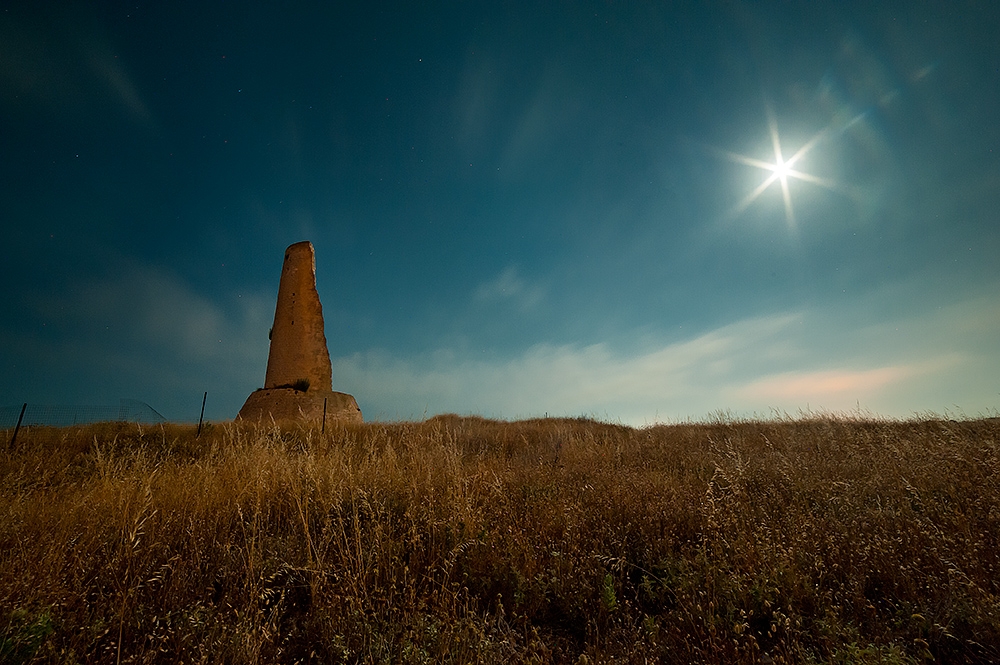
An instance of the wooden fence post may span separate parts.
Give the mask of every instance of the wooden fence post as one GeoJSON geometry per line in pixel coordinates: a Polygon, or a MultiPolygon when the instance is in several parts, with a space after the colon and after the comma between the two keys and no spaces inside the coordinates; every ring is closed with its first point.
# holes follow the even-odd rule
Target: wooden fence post
{"type": "Polygon", "coordinates": [[[21,410],[17,423],[12,436],[9,446],[13,447],[22,422],[23,417],[28,403],[24,403],[21,410]]]}
{"type": "Polygon", "coordinates": [[[196,438],[200,437],[200,435],[202,428],[203,418],[204,414],[205,404],[207,400],[207,391],[205,391],[203,398],[203,403],[201,409],[201,413],[200,417],[197,431],[196,438]]]}

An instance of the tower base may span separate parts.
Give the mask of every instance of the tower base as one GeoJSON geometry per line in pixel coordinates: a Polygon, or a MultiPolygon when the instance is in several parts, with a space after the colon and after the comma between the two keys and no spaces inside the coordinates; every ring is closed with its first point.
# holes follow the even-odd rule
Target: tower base
{"type": "Polygon", "coordinates": [[[318,426],[324,423],[324,400],[326,400],[326,423],[340,422],[363,423],[362,413],[354,397],[345,393],[330,391],[302,391],[291,388],[266,388],[257,390],[250,395],[237,416],[237,420],[285,423],[299,423],[318,426]]]}

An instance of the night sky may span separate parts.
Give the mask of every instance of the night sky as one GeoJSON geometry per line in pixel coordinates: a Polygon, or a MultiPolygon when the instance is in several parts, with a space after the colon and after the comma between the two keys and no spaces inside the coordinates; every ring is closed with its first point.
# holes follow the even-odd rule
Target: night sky
{"type": "Polygon", "coordinates": [[[283,252],[291,242],[313,241],[335,389],[354,394],[367,420],[418,419],[445,412],[496,417],[585,416],[637,425],[714,417],[862,411],[890,417],[998,415],[1000,391],[1000,5],[993,2],[500,2],[402,3],[170,1],[63,3],[13,0],[0,13],[0,404],[117,404],[119,398],[139,398],[173,421],[196,421],[205,390],[209,420],[231,419],[263,380],[283,252]]]}

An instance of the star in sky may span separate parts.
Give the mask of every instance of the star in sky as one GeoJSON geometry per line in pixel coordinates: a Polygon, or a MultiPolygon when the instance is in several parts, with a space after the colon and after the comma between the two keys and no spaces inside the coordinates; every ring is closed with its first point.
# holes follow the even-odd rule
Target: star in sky
{"type": "Polygon", "coordinates": [[[827,130],[823,130],[815,135],[788,159],[784,158],[776,121],[773,112],[768,108],[768,124],[774,152],[774,162],[769,162],[724,150],[723,155],[732,161],[768,171],[769,175],[734,208],[733,217],[737,216],[747,209],[760,195],[776,182],[780,183],[788,227],[794,231],[796,225],[789,184],[789,179],[793,178],[819,185],[832,190],[838,189],[835,182],[795,169],[795,164],[814,148],[827,134],[827,130]]]}

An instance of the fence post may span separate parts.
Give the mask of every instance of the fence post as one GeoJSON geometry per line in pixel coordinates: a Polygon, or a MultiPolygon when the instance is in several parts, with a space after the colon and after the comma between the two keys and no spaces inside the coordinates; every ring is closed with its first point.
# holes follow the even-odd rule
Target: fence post
{"type": "Polygon", "coordinates": [[[205,404],[207,400],[207,391],[205,391],[203,398],[203,403],[201,409],[201,415],[200,415],[196,438],[200,437],[200,433],[202,429],[203,418],[204,414],[205,404]]]}
{"type": "Polygon", "coordinates": [[[26,410],[27,403],[23,403],[21,411],[9,445],[12,448],[16,440],[17,435],[22,422],[23,417],[26,410]]]}
{"type": "Polygon", "coordinates": [[[321,435],[325,433],[325,429],[327,410],[327,399],[328,398],[324,397],[323,418],[321,431],[321,435]]]}

